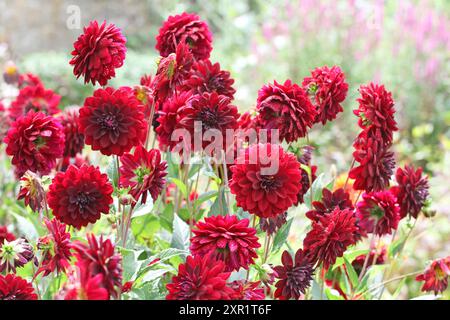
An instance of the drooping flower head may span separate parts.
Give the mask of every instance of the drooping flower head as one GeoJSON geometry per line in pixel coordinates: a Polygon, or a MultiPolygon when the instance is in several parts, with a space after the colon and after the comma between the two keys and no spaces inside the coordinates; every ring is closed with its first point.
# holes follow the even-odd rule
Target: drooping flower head
{"type": "Polygon", "coordinates": [[[116,155],[121,156],[124,152],[128,152],[132,147],[137,146],[145,142],[147,130],[147,123],[144,116],[144,107],[135,97],[131,88],[127,87],[122,87],[116,90],[111,87],[104,89],[97,89],[91,97],[86,98],[84,105],[80,110],[79,121],[79,125],[80,131],[84,134],[86,144],[90,145],[93,150],[98,150],[105,155],[116,155]]]}
{"type": "Polygon", "coordinates": [[[266,218],[261,218],[259,219],[260,225],[260,229],[265,232],[269,235],[271,235],[278,231],[286,222],[287,215],[287,211],[285,213],[274,216],[276,217],[266,218]]]}
{"type": "Polygon", "coordinates": [[[304,79],[302,84],[304,88],[309,94],[313,96],[315,106],[318,112],[316,119],[316,122],[320,122],[324,125],[327,121],[331,121],[335,119],[338,113],[343,112],[343,108],[341,104],[345,99],[348,89],[348,85],[345,81],[345,76],[341,69],[337,66],[330,67],[325,66],[314,69],[311,73],[311,77],[307,77],[304,79]]]}
{"type": "Polygon", "coordinates": [[[64,141],[65,141],[63,129],[60,123],[54,118],[46,115],[41,112],[30,111],[24,116],[20,117],[12,123],[11,127],[5,139],[5,143],[7,144],[6,153],[12,157],[12,163],[15,167],[15,172],[18,177],[22,176],[27,170],[44,175],[49,173],[54,167],[57,159],[62,157],[64,149],[64,141]]]}
{"type": "Polygon", "coordinates": [[[91,21],[87,27],[84,27],[83,32],[74,43],[74,49],[72,52],[73,57],[69,63],[74,66],[73,74],[78,78],[83,75],[85,84],[90,82],[94,85],[98,82],[101,86],[105,86],[110,78],[115,77],[115,69],[120,68],[123,64],[126,53],[126,39],[118,28],[113,24],[107,24],[105,20],[101,25],[96,21],[91,21]]]}
{"type": "Polygon", "coordinates": [[[122,165],[120,168],[120,183],[122,187],[130,187],[130,193],[137,202],[142,195],[141,203],[146,203],[147,195],[149,192],[154,202],[156,201],[164,186],[167,173],[167,164],[165,161],[161,161],[161,155],[159,149],[152,149],[148,151],[142,146],[139,146],[135,149],[133,154],[129,153],[124,154],[120,159],[122,165]]]}
{"type": "Polygon", "coordinates": [[[297,200],[297,195],[300,189],[301,173],[300,168],[300,164],[294,155],[286,152],[279,145],[267,144],[255,144],[244,150],[244,154],[240,155],[235,161],[235,165],[231,167],[232,175],[232,179],[230,185],[231,192],[236,196],[237,205],[252,214],[255,214],[263,218],[270,218],[286,212],[297,200]]]}
{"type": "Polygon", "coordinates": [[[22,238],[18,238],[10,242],[6,240],[0,246],[0,272],[6,271],[6,273],[11,272],[15,273],[17,267],[22,267],[26,264],[33,259],[34,255],[32,246],[26,239],[22,238]]]}
{"type": "Polygon", "coordinates": [[[322,189],[322,199],[319,201],[312,201],[313,210],[306,212],[306,216],[310,219],[314,221],[318,221],[320,217],[322,217],[332,212],[335,208],[344,209],[354,209],[352,202],[348,193],[341,188],[334,191],[331,191],[326,188],[322,189]]]}
{"type": "Polygon", "coordinates": [[[7,227],[5,226],[1,226],[0,224],[0,247],[4,242],[5,240],[9,242],[10,242],[16,239],[13,233],[9,232],[7,227]]]}
{"type": "Polygon", "coordinates": [[[287,79],[283,85],[275,81],[274,84],[269,84],[262,87],[258,92],[257,107],[259,114],[259,120],[261,128],[269,130],[278,128],[280,141],[293,142],[302,137],[306,136],[308,129],[312,127],[317,114],[317,111],[310,101],[305,91],[299,86],[287,79]]]}
{"type": "Polygon", "coordinates": [[[59,118],[64,130],[65,138],[65,142],[64,157],[69,157],[74,158],[79,153],[81,153],[84,146],[84,136],[81,131],[80,133],[78,120],[79,120],[79,108],[66,108],[62,114],[59,118]]]}
{"type": "Polygon", "coordinates": [[[70,225],[78,229],[90,223],[95,223],[100,217],[102,213],[109,214],[109,207],[113,201],[112,196],[113,188],[108,179],[107,175],[100,172],[97,167],[85,165],[78,167],[71,165],[66,172],[59,172],[53,180],[49,188],[48,196],[48,205],[53,211],[54,216],[63,223],[70,225]]]}
{"type": "Polygon", "coordinates": [[[299,249],[296,253],[294,259],[288,251],[283,252],[281,261],[282,265],[274,267],[275,276],[278,280],[275,285],[276,289],[273,297],[283,300],[293,299],[297,301],[310,285],[314,271],[314,262],[308,254],[309,253],[299,249]]]}
{"type": "Polygon", "coordinates": [[[357,203],[356,213],[358,220],[358,224],[363,232],[363,233],[375,233],[379,235],[391,234],[392,230],[396,230],[400,219],[400,209],[395,196],[389,191],[379,191],[381,192],[364,193],[361,201],[357,203]]]}
{"type": "Polygon", "coordinates": [[[338,257],[342,257],[346,249],[350,246],[356,243],[358,231],[357,221],[352,209],[343,209],[335,208],[332,212],[324,216],[320,217],[318,221],[312,223],[312,228],[308,233],[303,241],[304,249],[310,252],[311,257],[320,264],[323,263],[323,267],[327,269],[328,267],[333,265],[338,257]]]}
{"type": "Polygon", "coordinates": [[[79,266],[80,270],[88,270],[90,277],[94,277],[99,274],[102,275],[101,282],[102,287],[106,289],[110,296],[117,297],[122,286],[122,259],[121,255],[115,252],[115,248],[112,242],[108,239],[103,239],[103,235],[97,238],[92,234],[87,234],[88,244],[78,242],[74,243],[74,248],[76,251],[76,256],[77,260],[76,265],[79,266]]]}
{"type": "Polygon", "coordinates": [[[72,245],[70,239],[71,237],[70,232],[66,232],[66,225],[60,222],[55,217],[52,220],[44,219],[44,222],[49,233],[39,239],[37,247],[43,252],[43,259],[40,267],[37,272],[37,274],[43,272],[43,276],[46,276],[55,271],[59,274],[61,272],[65,272],[69,266],[69,262],[72,256],[72,251],[71,253],[72,245]]]}
{"type": "Polygon", "coordinates": [[[219,63],[212,64],[210,60],[201,60],[194,63],[189,75],[182,85],[182,90],[191,91],[195,94],[201,94],[205,92],[216,92],[217,94],[226,96],[233,100],[236,91],[233,87],[234,80],[230,77],[230,72],[221,69],[219,63]]]}
{"type": "Polygon", "coordinates": [[[419,274],[416,278],[416,281],[425,281],[421,289],[424,292],[429,292],[433,291],[436,295],[446,290],[448,286],[448,279],[450,275],[450,256],[433,261],[429,267],[425,270],[423,274],[419,274]]]}
{"type": "Polygon", "coordinates": [[[194,235],[191,240],[190,251],[195,256],[202,256],[210,254],[216,259],[225,262],[225,271],[237,271],[241,268],[248,269],[250,265],[254,263],[254,259],[257,258],[256,248],[260,247],[256,233],[256,229],[249,227],[249,219],[244,219],[240,220],[234,215],[228,215],[224,216],[218,215],[205,218],[204,222],[198,222],[193,230],[194,235]]]}
{"type": "Polygon", "coordinates": [[[178,269],[178,273],[166,287],[169,292],[165,299],[170,300],[232,300],[236,292],[226,284],[231,272],[225,272],[226,265],[221,261],[216,261],[208,254],[203,256],[188,256],[185,263],[179,265],[178,269]]]}
{"type": "Polygon", "coordinates": [[[31,110],[44,113],[46,115],[53,115],[59,112],[58,107],[61,97],[53,92],[52,90],[44,88],[44,85],[37,85],[35,86],[31,85],[25,87],[20,90],[18,95],[11,105],[9,109],[9,113],[12,120],[15,120],[21,116],[25,115],[31,110]]]}
{"type": "Polygon", "coordinates": [[[194,56],[197,60],[201,60],[209,58],[212,47],[212,35],[206,22],[200,20],[199,15],[184,12],[180,15],[170,16],[163,24],[156,39],[156,50],[158,50],[161,56],[165,57],[176,51],[176,48],[179,43],[183,43],[188,44],[194,56]]]}
{"type": "Polygon", "coordinates": [[[235,295],[233,300],[254,300],[252,301],[260,300],[264,300],[265,298],[264,288],[261,287],[261,281],[252,282],[243,280],[236,280],[228,285],[235,291],[235,295]]]}
{"type": "Polygon", "coordinates": [[[24,200],[25,205],[30,207],[34,212],[40,212],[43,208],[43,202],[45,195],[45,191],[41,181],[40,177],[31,171],[27,171],[20,179],[20,189],[19,194],[17,200],[25,199],[24,200]]]}
{"type": "Polygon", "coordinates": [[[37,300],[38,297],[31,283],[18,276],[14,274],[8,274],[5,276],[0,273],[0,300],[37,300]]]}
{"type": "Polygon", "coordinates": [[[422,175],[422,169],[420,166],[417,170],[412,166],[407,165],[403,169],[398,167],[395,177],[398,185],[391,188],[391,192],[397,197],[397,201],[400,207],[400,214],[401,218],[405,218],[408,214],[417,219],[417,217],[429,195],[429,189],[428,178],[422,175]]]}

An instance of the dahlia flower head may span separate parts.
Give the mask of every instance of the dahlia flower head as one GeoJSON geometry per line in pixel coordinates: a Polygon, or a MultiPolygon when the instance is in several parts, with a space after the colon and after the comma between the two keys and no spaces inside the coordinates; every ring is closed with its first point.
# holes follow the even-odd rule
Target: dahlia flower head
{"type": "Polygon", "coordinates": [[[231,169],[232,173],[232,178],[230,182],[230,190],[236,197],[237,205],[245,210],[262,218],[273,218],[280,214],[284,214],[290,207],[296,203],[298,194],[301,187],[301,173],[300,164],[294,155],[285,152],[280,145],[266,144],[256,144],[245,149],[243,154],[239,155],[231,169]]]}
{"type": "Polygon", "coordinates": [[[448,285],[448,279],[450,275],[450,255],[445,258],[439,259],[432,262],[426,269],[424,273],[420,274],[416,277],[416,281],[423,281],[424,283],[421,289],[424,292],[429,292],[433,291],[435,295],[443,292],[447,289],[448,285]]]}
{"type": "Polygon", "coordinates": [[[306,135],[308,130],[313,126],[317,113],[316,109],[310,101],[308,96],[304,89],[287,79],[283,84],[276,82],[264,86],[259,90],[256,107],[259,114],[258,120],[262,128],[269,130],[275,129],[279,130],[279,137],[281,141],[293,142],[306,135]]]}
{"type": "Polygon", "coordinates": [[[384,264],[387,258],[387,251],[386,246],[382,246],[379,248],[371,248],[369,252],[369,257],[367,258],[367,254],[362,254],[358,256],[352,261],[352,265],[354,269],[357,273],[359,275],[364,267],[364,263],[367,259],[367,266],[377,265],[381,265],[384,264]]]}
{"type": "Polygon", "coordinates": [[[13,233],[9,232],[7,227],[5,226],[0,225],[0,247],[4,242],[5,240],[9,242],[10,242],[16,239],[13,233]]]}
{"type": "Polygon", "coordinates": [[[259,219],[260,229],[265,232],[269,235],[271,235],[278,231],[287,221],[287,212],[285,212],[285,213],[274,216],[276,217],[270,218],[261,218],[259,219]]]}
{"type": "Polygon", "coordinates": [[[275,277],[279,279],[275,284],[276,289],[273,296],[277,299],[286,300],[292,299],[297,300],[303,295],[310,286],[314,272],[314,262],[309,255],[309,254],[301,249],[296,252],[294,259],[288,251],[284,251],[281,259],[282,265],[276,266],[273,269],[275,273],[275,277]]]}
{"type": "Polygon", "coordinates": [[[99,169],[93,166],[84,165],[79,168],[71,164],[66,172],[59,172],[53,179],[47,195],[49,207],[53,210],[53,215],[62,222],[78,229],[91,223],[95,223],[101,216],[101,214],[108,214],[110,206],[113,202],[112,194],[113,188],[106,174],[102,174],[99,169]]]}
{"type": "Polygon", "coordinates": [[[185,263],[179,265],[177,275],[173,277],[171,282],[166,285],[168,291],[167,300],[230,300],[234,298],[236,294],[234,290],[226,284],[230,276],[230,272],[225,271],[226,267],[225,263],[221,261],[217,261],[208,254],[203,256],[188,256],[185,263]]]}
{"type": "Polygon", "coordinates": [[[99,273],[93,276],[90,272],[84,265],[79,266],[74,266],[68,269],[67,274],[68,279],[55,299],[62,300],[109,300],[110,296],[107,289],[103,288],[103,275],[99,273]]]}
{"type": "Polygon", "coordinates": [[[356,243],[359,234],[359,230],[354,212],[350,209],[343,209],[335,208],[332,212],[324,216],[320,217],[318,221],[313,221],[312,228],[307,234],[303,242],[304,250],[309,252],[312,260],[317,261],[318,265],[322,263],[324,268],[327,269],[334,264],[338,257],[342,257],[347,248],[356,243]]]}
{"type": "Polygon", "coordinates": [[[126,54],[126,39],[118,28],[113,24],[107,24],[105,20],[101,25],[96,21],[91,21],[87,27],[84,27],[83,32],[74,43],[74,49],[72,52],[72,58],[70,62],[74,67],[73,73],[78,78],[83,75],[85,84],[90,82],[94,85],[98,82],[101,86],[105,86],[110,78],[115,77],[115,69],[120,68],[123,64],[126,54]]]}
{"type": "Polygon", "coordinates": [[[311,76],[304,79],[302,85],[307,92],[313,97],[314,105],[318,111],[315,123],[320,122],[324,125],[328,121],[336,120],[337,114],[344,111],[341,103],[345,100],[348,90],[348,83],[346,83],[344,74],[338,66],[334,66],[330,68],[326,66],[314,69],[311,73],[311,76]]]}
{"type": "Polygon", "coordinates": [[[79,112],[79,131],[85,135],[85,143],[91,146],[93,150],[98,150],[105,155],[116,155],[121,156],[124,152],[128,152],[133,147],[143,144],[145,141],[147,133],[147,124],[144,114],[144,107],[135,97],[132,89],[128,87],[122,87],[115,89],[110,86],[105,89],[99,89],[95,90],[93,96],[86,98],[84,105],[79,112]]]}
{"type": "Polygon", "coordinates": [[[32,73],[25,73],[19,75],[18,84],[19,89],[21,89],[27,86],[43,86],[43,83],[41,79],[36,75],[32,73]]]}
{"type": "Polygon", "coordinates": [[[195,256],[199,256],[210,255],[216,259],[225,262],[225,271],[237,271],[241,268],[248,269],[250,265],[254,263],[254,259],[258,257],[256,249],[260,247],[256,233],[256,229],[249,227],[249,219],[244,219],[240,220],[234,215],[228,215],[224,216],[218,215],[217,216],[205,217],[204,222],[199,221],[193,230],[194,235],[191,239],[190,251],[195,256]]]}
{"type": "Polygon", "coordinates": [[[8,274],[5,276],[0,273],[0,300],[37,300],[38,297],[31,283],[20,277],[13,274],[8,274]]]}
{"type": "Polygon", "coordinates": [[[152,149],[148,151],[142,146],[135,147],[134,154],[126,153],[119,159],[122,164],[120,168],[120,186],[127,188],[131,188],[129,192],[137,202],[141,197],[141,203],[146,204],[148,192],[155,202],[162,190],[166,181],[165,177],[167,174],[167,161],[161,161],[161,155],[159,149],[152,149]]]}
{"type": "Polygon", "coordinates": [[[44,88],[42,84],[36,85],[30,85],[20,89],[19,93],[15,100],[11,104],[9,110],[9,114],[12,120],[16,120],[18,118],[27,114],[31,110],[44,113],[46,115],[53,115],[59,112],[58,106],[62,96],[55,94],[52,90],[44,88]]]}
{"type": "Polygon", "coordinates": [[[45,196],[45,191],[40,178],[38,175],[30,171],[26,171],[24,175],[20,179],[20,188],[17,200],[23,199],[26,206],[28,206],[35,212],[40,212],[43,208],[43,204],[45,196]]]}
{"type": "Polygon", "coordinates": [[[314,221],[318,221],[320,217],[322,217],[332,212],[335,208],[344,209],[354,209],[352,202],[348,193],[344,189],[340,188],[334,191],[331,191],[326,188],[322,189],[322,197],[320,201],[313,201],[312,203],[313,209],[309,211],[305,214],[310,220],[314,221]]]}
{"type": "Polygon", "coordinates": [[[249,300],[251,301],[264,300],[265,298],[264,288],[261,287],[261,282],[259,281],[254,282],[242,280],[237,280],[230,283],[229,286],[235,291],[235,295],[233,300],[249,300]]]}
{"type": "Polygon", "coordinates": [[[422,175],[423,170],[420,166],[417,170],[412,166],[406,165],[404,169],[400,168],[397,169],[395,177],[398,185],[391,188],[391,192],[397,197],[397,201],[400,207],[400,217],[403,218],[409,215],[415,218],[417,218],[429,195],[429,187],[428,178],[422,175]]]}
{"type": "Polygon", "coordinates": [[[22,267],[29,262],[34,258],[33,248],[31,244],[24,238],[20,238],[10,241],[4,240],[0,247],[0,272],[6,271],[6,273],[11,272],[15,273],[17,268],[22,267]]]}
{"type": "Polygon", "coordinates": [[[84,135],[80,132],[79,127],[79,108],[75,107],[71,107],[65,109],[62,113],[59,118],[60,122],[63,127],[65,136],[65,147],[63,156],[72,158],[76,157],[77,154],[81,153],[84,146],[84,135]]]}
{"type": "Polygon", "coordinates": [[[400,209],[395,196],[389,191],[381,191],[379,192],[364,193],[362,196],[362,200],[356,204],[356,215],[358,219],[358,224],[363,235],[370,233],[375,233],[380,236],[393,233],[391,231],[397,229],[400,218],[400,209]]]}
{"type": "Polygon", "coordinates": [[[20,117],[12,123],[7,135],[4,140],[7,145],[6,149],[6,153],[12,157],[12,163],[15,167],[15,172],[18,177],[22,176],[27,170],[44,175],[48,174],[54,167],[57,159],[63,156],[65,140],[63,128],[59,122],[51,116],[47,116],[41,112],[30,111],[24,116],[20,117]]]}
{"type": "Polygon", "coordinates": [[[170,16],[162,25],[156,38],[156,50],[158,50],[161,56],[166,57],[176,51],[176,46],[180,43],[188,44],[196,60],[201,60],[208,59],[212,50],[212,35],[206,22],[202,21],[198,15],[185,12],[179,15],[170,16]]]}

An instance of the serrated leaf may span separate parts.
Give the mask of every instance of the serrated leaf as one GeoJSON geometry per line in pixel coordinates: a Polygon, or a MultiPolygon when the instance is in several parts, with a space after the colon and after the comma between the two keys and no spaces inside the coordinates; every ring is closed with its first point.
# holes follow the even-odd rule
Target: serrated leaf
{"type": "Polygon", "coordinates": [[[291,218],[278,230],[274,238],[273,249],[272,247],[272,252],[275,252],[279,250],[287,240],[291,227],[292,226],[293,218],[291,218]]]}
{"type": "Polygon", "coordinates": [[[182,250],[187,250],[189,247],[189,234],[190,230],[189,225],[184,222],[177,214],[174,214],[173,227],[173,233],[172,237],[171,246],[172,248],[176,248],[182,250]]]}

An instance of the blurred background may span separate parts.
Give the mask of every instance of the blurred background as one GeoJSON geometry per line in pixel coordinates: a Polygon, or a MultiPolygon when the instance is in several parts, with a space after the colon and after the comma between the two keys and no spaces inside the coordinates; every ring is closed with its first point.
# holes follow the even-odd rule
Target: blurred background
{"type": "Polygon", "coordinates": [[[356,117],[352,114],[360,85],[372,81],[382,83],[393,93],[397,111],[396,118],[400,129],[395,138],[395,149],[398,165],[409,163],[422,166],[430,177],[431,191],[436,217],[422,221],[415,231],[414,244],[407,247],[411,255],[403,267],[409,269],[408,263],[424,265],[424,261],[448,255],[450,251],[450,41],[450,0],[400,0],[294,0],[290,1],[258,0],[235,1],[229,0],[185,1],[181,3],[171,0],[127,0],[123,1],[55,0],[40,1],[26,0],[0,0],[0,62],[2,69],[7,61],[12,60],[18,65],[20,72],[32,72],[38,74],[47,86],[63,96],[61,107],[81,104],[95,88],[76,80],[69,65],[72,44],[91,19],[106,20],[120,27],[128,39],[125,64],[110,84],[114,86],[138,84],[142,74],[155,74],[157,53],[154,47],[156,34],[163,21],[170,15],[185,11],[198,13],[210,26],[214,35],[212,60],[231,72],[237,92],[235,103],[242,112],[254,107],[259,87],[268,82],[289,79],[299,83],[316,67],[326,65],[339,65],[345,73],[350,89],[344,106],[345,112],[323,128],[315,126],[309,138],[316,147],[313,163],[319,166],[319,172],[347,172],[352,152],[351,144],[357,132],[356,117]]]}

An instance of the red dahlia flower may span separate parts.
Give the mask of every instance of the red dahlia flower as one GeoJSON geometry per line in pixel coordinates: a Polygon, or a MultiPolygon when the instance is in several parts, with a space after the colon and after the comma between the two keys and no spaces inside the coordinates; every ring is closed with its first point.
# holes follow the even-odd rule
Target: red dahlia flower
{"type": "Polygon", "coordinates": [[[10,242],[16,239],[14,235],[15,234],[10,233],[7,228],[6,226],[1,226],[0,224],[0,248],[1,246],[5,240],[9,242],[10,242]]]}
{"type": "Polygon", "coordinates": [[[398,186],[391,187],[391,192],[397,197],[397,201],[400,207],[400,215],[402,219],[409,214],[416,219],[425,202],[429,194],[428,188],[429,189],[428,179],[426,176],[422,176],[422,168],[418,167],[417,171],[413,166],[406,165],[404,169],[398,168],[395,176],[398,186]]]}
{"type": "Polygon", "coordinates": [[[165,286],[169,292],[165,299],[169,300],[232,300],[236,292],[233,289],[227,286],[227,281],[231,273],[225,271],[226,265],[221,261],[216,261],[208,255],[194,257],[188,256],[185,263],[179,265],[178,271],[178,275],[173,277],[171,282],[165,286]]]}
{"type": "Polygon", "coordinates": [[[38,298],[31,283],[25,280],[20,277],[13,274],[8,274],[4,276],[0,273],[0,300],[37,300],[38,298]]]}
{"type": "Polygon", "coordinates": [[[450,275],[450,256],[442,259],[436,260],[432,262],[430,266],[426,269],[424,273],[417,276],[415,281],[425,281],[421,289],[423,292],[427,292],[434,291],[435,295],[446,290],[448,286],[448,279],[450,275]]]}
{"type": "Polygon", "coordinates": [[[269,130],[274,129],[279,129],[279,138],[288,142],[293,142],[307,134],[307,130],[313,126],[317,113],[315,108],[311,103],[305,91],[296,84],[293,84],[290,80],[286,80],[284,84],[280,84],[275,81],[274,84],[269,84],[262,87],[258,92],[257,107],[259,114],[259,120],[261,128],[269,130]]]}
{"type": "MultiPolygon", "coordinates": [[[[380,247],[379,249],[375,248],[371,248],[369,254],[367,265],[368,266],[377,265],[381,265],[385,263],[387,256],[387,251],[385,246],[380,247]]],[[[359,275],[362,270],[364,266],[364,262],[366,261],[367,254],[362,254],[358,256],[351,262],[353,267],[357,273],[359,275]]]]}
{"type": "Polygon", "coordinates": [[[216,92],[217,94],[226,96],[233,100],[236,91],[232,86],[234,81],[231,77],[229,72],[221,69],[219,63],[212,64],[210,60],[200,60],[195,63],[192,68],[189,75],[186,80],[182,85],[182,89],[189,91],[191,90],[194,94],[201,94],[205,92],[216,92]]]}
{"type": "Polygon", "coordinates": [[[236,159],[235,165],[231,167],[232,175],[232,179],[230,185],[231,192],[236,195],[237,205],[252,214],[255,214],[263,218],[272,218],[287,211],[297,200],[297,195],[300,190],[301,172],[300,165],[295,156],[289,153],[285,153],[281,146],[269,144],[258,144],[251,146],[245,150],[244,154],[236,159]],[[270,169],[275,169],[274,173],[270,174],[270,169]]]}
{"type": "Polygon", "coordinates": [[[93,150],[98,150],[105,155],[116,155],[121,156],[124,152],[128,152],[132,147],[137,146],[145,142],[147,131],[147,123],[144,116],[144,108],[135,97],[131,88],[127,87],[122,87],[116,90],[110,87],[103,89],[97,89],[91,97],[86,98],[84,105],[80,110],[79,123],[80,131],[84,134],[86,144],[91,145],[93,150]]]}
{"type": "Polygon", "coordinates": [[[97,167],[84,165],[78,169],[76,166],[71,165],[66,172],[59,172],[53,180],[49,188],[48,196],[48,205],[53,211],[54,216],[59,220],[78,229],[90,223],[96,222],[100,217],[102,213],[109,214],[109,207],[113,201],[112,196],[113,188],[108,179],[107,175],[100,172],[97,167]]]}
{"type": "Polygon", "coordinates": [[[275,275],[278,280],[275,285],[276,289],[273,297],[283,300],[293,299],[298,300],[310,285],[314,271],[314,261],[311,260],[307,252],[300,249],[296,252],[294,260],[287,250],[282,253],[282,265],[274,267],[275,275]]]}
{"type": "Polygon", "coordinates": [[[391,233],[393,229],[396,230],[400,219],[400,209],[395,196],[389,191],[382,191],[380,192],[364,193],[361,201],[357,203],[356,215],[358,219],[358,224],[363,233],[375,233],[380,236],[391,233]]]}
{"type": "Polygon", "coordinates": [[[190,14],[185,12],[180,15],[171,16],[166,20],[160,29],[155,41],[157,42],[155,47],[159,52],[161,56],[165,57],[176,51],[176,46],[180,43],[184,43],[188,44],[194,56],[197,60],[201,60],[209,58],[212,47],[212,35],[206,22],[200,20],[199,16],[195,14],[190,14]]]}
{"type": "Polygon", "coordinates": [[[332,212],[324,216],[320,217],[318,221],[312,223],[312,230],[308,232],[303,242],[304,248],[305,250],[310,252],[311,257],[320,264],[323,263],[323,267],[326,269],[333,265],[338,257],[342,257],[346,249],[350,246],[356,243],[358,232],[356,217],[351,209],[343,209],[335,208],[332,212]]]}
{"type": "MultiPolygon", "coordinates": [[[[202,133],[209,129],[219,130],[221,132],[223,139],[223,144],[225,145],[226,129],[236,129],[239,116],[237,107],[231,104],[229,98],[218,94],[214,92],[210,93],[205,92],[201,95],[194,96],[190,102],[183,107],[179,109],[179,114],[178,127],[188,130],[191,136],[191,150],[197,151],[199,150],[194,150],[194,140],[195,122],[200,122],[202,129],[202,133]]],[[[203,141],[203,147],[205,148],[211,143],[208,141],[203,141]]]]}
{"type": "Polygon", "coordinates": [[[120,168],[120,182],[121,186],[126,188],[131,187],[130,193],[137,202],[142,195],[141,203],[146,203],[147,195],[149,192],[154,202],[156,200],[164,187],[166,174],[167,164],[165,161],[161,161],[161,155],[159,149],[152,149],[148,151],[142,146],[139,146],[135,149],[133,154],[129,153],[124,154],[120,159],[122,164],[120,168]]]}
{"type": "Polygon", "coordinates": [[[306,212],[306,216],[310,219],[317,222],[319,218],[324,216],[332,212],[335,208],[344,209],[354,209],[352,202],[348,193],[344,189],[340,188],[334,191],[331,191],[326,188],[322,189],[322,199],[319,201],[312,201],[313,210],[306,212]]]}
{"type": "Polygon", "coordinates": [[[29,262],[34,258],[33,248],[27,240],[23,238],[19,238],[14,240],[10,242],[6,240],[0,245],[0,272],[6,270],[6,274],[11,271],[14,273],[16,272],[16,268],[22,267],[29,262]]]}
{"type": "Polygon", "coordinates": [[[158,115],[157,121],[159,124],[155,131],[156,131],[159,144],[160,148],[164,151],[170,150],[176,145],[176,141],[171,141],[172,134],[175,129],[177,125],[178,110],[182,108],[188,104],[192,98],[192,94],[189,92],[182,92],[176,95],[172,96],[165,101],[160,111],[158,111],[158,115]]]}
{"type": "Polygon", "coordinates": [[[233,300],[264,300],[265,298],[264,288],[260,287],[261,283],[260,281],[253,282],[240,280],[238,281],[233,281],[229,286],[235,291],[235,295],[233,300]]]}
{"type": "Polygon", "coordinates": [[[270,235],[274,234],[277,231],[286,223],[287,213],[288,212],[284,212],[286,213],[280,214],[272,218],[261,218],[259,219],[260,223],[260,229],[270,235]]]}
{"type": "Polygon", "coordinates": [[[255,249],[260,247],[256,233],[256,229],[249,227],[249,219],[240,220],[234,215],[221,216],[219,215],[205,218],[204,222],[198,222],[193,230],[194,235],[191,239],[191,243],[190,250],[194,256],[202,256],[210,254],[216,259],[225,262],[225,271],[237,271],[241,268],[248,269],[249,265],[253,264],[257,254],[255,249]]]}
{"type": "Polygon", "coordinates": [[[371,83],[368,86],[362,85],[359,89],[361,96],[358,100],[359,104],[358,109],[354,110],[354,114],[359,117],[359,123],[360,127],[368,131],[368,135],[373,137],[380,136],[383,146],[392,144],[393,132],[398,130],[396,122],[394,118],[395,109],[394,108],[394,102],[392,98],[392,94],[386,90],[384,86],[371,83]]]}
{"type": "Polygon", "coordinates": [[[324,125],[327,121],[331,121],[335,119],[338,113],[343,112],[343,108],[340,104],[345,100],[348,89],[348,85],[345,81],[345,76],[341,69],[337,66],[329,67],[326,66],[314,69],[311,73],[311,77],[306,77],[303,81],[302,85],[314,98],[314,104],[318,112],[316,119],[316,122],[322,122],[324,125]]]}
{"type": "Polygon", "coordinates": [[[74,43],[74,49],[72,52],[73,57],[69,63],[74,66],[73,74],[78,78],[83,75],[85,84],[91,82],[94,86],[97,81],[102,86],[106,85],[109,79],[115,77],[115,69],[121,67],[125,58],[126,52],[126,39],[122,34],[120,29],[113,24],[106,25],[106,20],[99,26],[98,21],[91,21],[88,26],[84,28],[83,32],[74,43]]]}
{"type": "Polygon", "coordinates": [[[43,86],[43,84],[40,78],[36,75],[32,73],[26,73],[24,74],[20,74],[18,81],[18,87],[21,89],[27,86],[43,86]]]}
{"type": "Polygon", "coordinates": [[[11,105],[9,109],[9,113],[12,120],[15,120],[21,116],[25,115],[31,110],[44,113],[46,115],[53,115],[59,112],[58,107],[61,97],[53,92],[52,90],[43,88],[43,85],[31,86],[32,85],[24,87],[20,90],[18,95],[11,105]]]}
{"type": "Polygon", "coordinates": [[[65,142],[64,157],[69,157],[73,158],[79,153],[81,153],[84,146],[84,135],[80,132],[78,120],[79,120],[79,108],[66,108],[62,114],[60,118],[60,122],[64,129],[65,138],[65,142]]]}
{"type": "Polygon", "coordinates": [[[41,112],[36,113],[30,110],[25,116],[20,117],[12,123],[11,127],[4,141],[7,144],[6,153],[12,157],[12,163],[15,167],[16,175],[20,177],[24,173],[28,170],[36,173],[47,174],[52,170],[56,163],[56,159],[62,157],[64,149],[64,136],[63,129],[59,122],[51,116],[47,116],[41,112]]]}
{"type": "Polygon", "coordinates": [[[68,272],[68,281],[65,285],[62,291],[57,295],[65,300],[109,300],[110,296],[107,290],[103,286],[103,275],[101,274],[92,275],[88,269],[82,266],[81,268],[74,268],[68,272]]]}
{"type": "Polygon", "coordinates": [[[76,251],[77,262],[76,263],[80,270],[87,270],[89,273],[89,277],[94,277],[98,275],[102,275],[101,282],[101,286],[106,289],[110,296],[117,297],[122,287],[122,259],[121,255],[115,252],[115,248],[112,242],[108,239],[104,240],[102,235],[98,239],[92,234],[87,234],[88,244],[86,244],[79,242],[74,243],[74,248],[76,251]]]}
{"type": "Polygon", "coordinates": [[[44,277],[55,271],[59,274],[62,270],[64,273],[69,266],[69,262],[72,256],[71,250],[72,246],[70,239],[71,237],[70,232],[66,232],[66,225],[60,222],[55,218],[51,220],[51,221],[45,218],[44,221],[48,231],[48,235],[44,236],[39,239],[37,247],[43,251],[43,260],[39,269],[36,274],[36,275],[42,272],[44,277]]]}
{"type": "Polygon", "coordinates": [[[36,212],[40,212],[43,208],[43,201],[45,197],[45,191],[42,185],[40,177],[31,171],[27,171],[20,179],[20,189],[18,197],[18,200],[23,199],[26,206],[29,206],[32,210],[36,212]]]}

